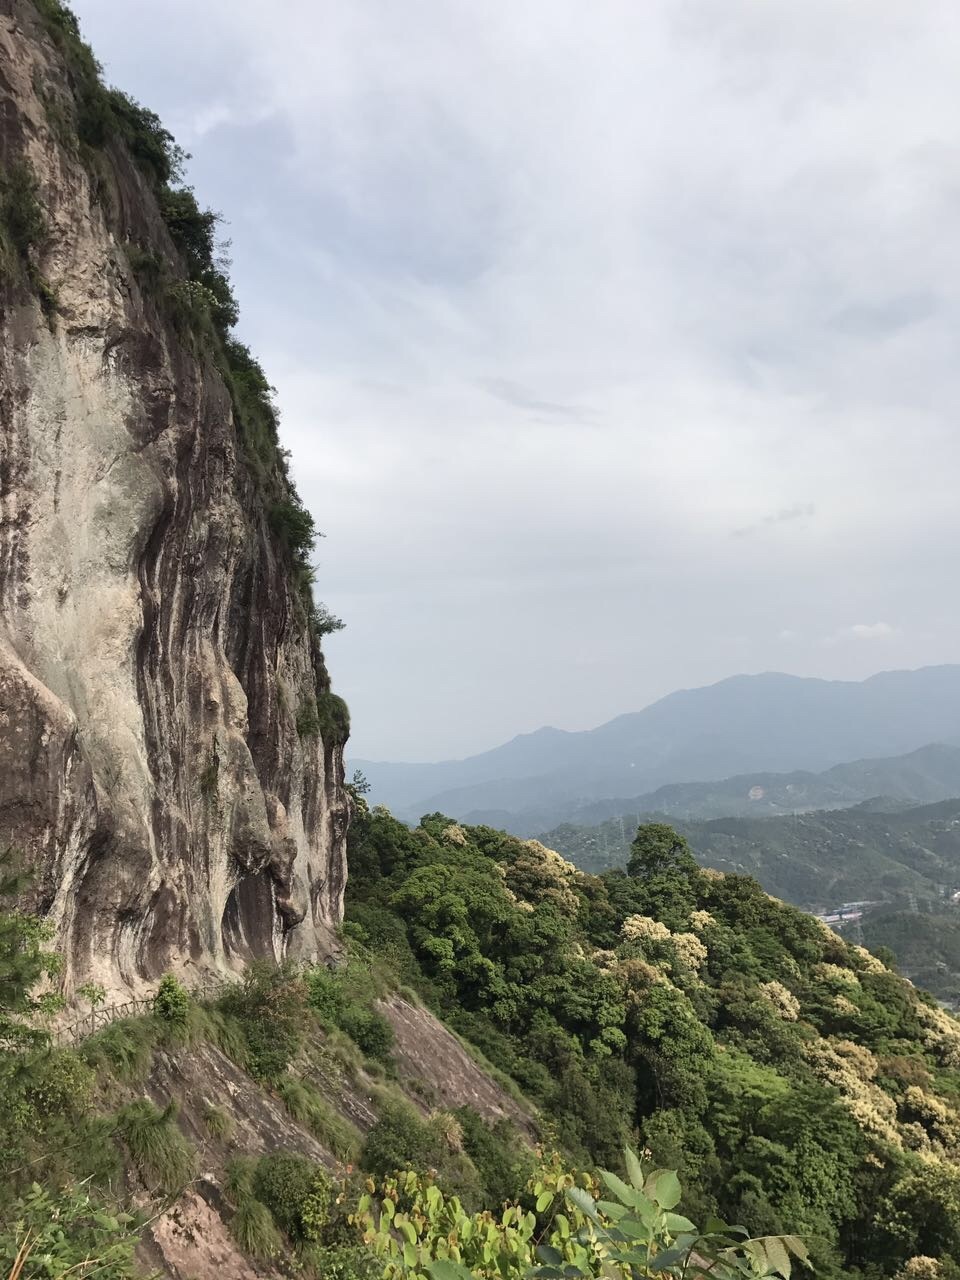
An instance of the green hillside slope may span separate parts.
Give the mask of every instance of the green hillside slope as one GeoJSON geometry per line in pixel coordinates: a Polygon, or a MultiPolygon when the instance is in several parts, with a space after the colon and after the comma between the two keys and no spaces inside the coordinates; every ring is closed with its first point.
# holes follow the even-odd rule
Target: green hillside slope
{"type": "MultiPolygon", "coordinates": [[[[876,811],[870,806],[776,818],[728,818],[676,825],[688,839],[701,864],[755,876],[767,891],[807,909],[815,910],[858,899],[905,903],[912,894],[920,905],[934,906],[960,885],[960,799],[896,812],[876,811]]],[[[629,819],[615,819],[593,827],[562,826],[542,836],[543,841],[591,873],[626,863],[633,826],[629,819]]]]}
{"type": "Polygon", "coordinates": [[[790,1229],[810,1238],[818,1277],[893,1276],[914,1256],[960,1261],[960,1025],[865,949],[850,944],[811,917],[770,898],[747,876],[700,870],[684,841],[665,828],[642,828],[630,871],[587,876],[536,841],[524,842],[489,828],[466,828],[437,813],[413,831],[382,810],[361,814],[353,832],[346,932],[371,947],[455,1027],[537,1100],[563,1143],[582,1159],[614,1162],[627,1135],[636,1129],[658,1163],[678,1168],[688,1189],[683,1209],[696,1219],[715,1212],[758,1233],[790,1229]]]}
{"type": "Polygon", "coordinates": [[[960,1008],[960,909],[952,907],[938,911],[880,911],[869,915],[862,925],[864,942],[872,949],[886,947],[895,955],[898,969],[917,985],[929,990],[941,1001],[955,1010],[960,1008]]]}

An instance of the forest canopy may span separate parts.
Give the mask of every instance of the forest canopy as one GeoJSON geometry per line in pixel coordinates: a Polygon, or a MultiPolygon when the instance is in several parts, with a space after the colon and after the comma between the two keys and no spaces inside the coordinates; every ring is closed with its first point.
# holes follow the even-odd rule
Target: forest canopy
{"type": "Polygon", "coordinates": [[[544,845],[431,813],[414,831],[380,808],[368,812],[362,802],[351,840],[346,933],[377,952],[453,1026],[538,1102],[559,1140],[575,1158],[613,1167],[635,1133],[657,1164],[678,1169],[686,1191],[683,1211],[699,1221],[714,1214],[758,1234],[793,1232],[808,1238],[817,1276],[896,1276],[916,1258],[937,1258],[942,1276],[960,1275],[960,1025],[873,954],[847,942],[814,918],[769,896],[750,877],[700,870],[684,838],[662,824],[642,825],[633,843],[628,869],[587,876],[544,845]]]}

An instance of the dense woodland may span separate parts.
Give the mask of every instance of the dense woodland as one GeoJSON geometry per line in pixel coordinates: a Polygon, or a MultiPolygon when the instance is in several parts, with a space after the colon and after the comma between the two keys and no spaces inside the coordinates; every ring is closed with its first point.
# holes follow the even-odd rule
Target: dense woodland
{"type": "Polygon", "coordinates": [[[883,959],[850,944],[811,917],[768,896],[752,878],[700,870],[685,840],[658,823],[639,828],[627,870],[586,876],[537,842],[524,842],[488,828],[465,828],[436,813],[413,831],[382,810],[361,814],[354,829],[346,932],[379,955],[540,1104],[559,1141],[581,1160],[614,1164],[626,1138],[636,1130],[657,1163],[679,1168],[687,1192],[684,1209],[697,1219],[716,1213],[755,1232],[795,1231],[811,1239],[817,1276],[893,1276],[913,1257],[937,1258],[950,1276],[960,1257],[960,1028],[931,998],[901,979],[883,959]]]}
{"type": "MultiPolygon", "coordinates": [[[[942,906],[945,895],[960,887],[960,800],[952,799],[933,804],[900,809],[890,803],[877,801],[843,810],[818,811],[779,817],[726,817],[703,821],[673,823],[686,837],[700,863],[723,870],[754,875],[768,891],[806,909],[828,907],[848,901],[866,899],[905,905],[912,896],[923,908],[942,906]]],[[[636,823],[655,820],[655,816],[629,816],[590,827],[565,824],[540,837],[585,871],[598,872],[626,864],[636,823]]]]}

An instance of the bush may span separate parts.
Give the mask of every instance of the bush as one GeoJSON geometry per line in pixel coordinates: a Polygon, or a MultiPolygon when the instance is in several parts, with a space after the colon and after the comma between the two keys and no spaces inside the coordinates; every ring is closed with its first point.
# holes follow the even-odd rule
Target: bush
{"type": "Polygon", "coordinates": [[[320,693],[317,698],[317,711],[320,732],[326,745],[344,744],[350,736],[350,716],[348,706],[344,699],[327,690],[320,693]]]}
{"type": "Polygon", "coordinates": [[[298,735],[301,739],[308,738],[314,738],[318,736],[321,729],[316,698],[308,697],[302,700],[298,709],[295,723],[298,735]]]}
{"type": "Polygon", "coordinates": [[[168,973],[162,977],[153,1001],[153,1013],[162,1022],[177,1030],[184,1031],[187,1025],[191,1003],[190,995],[174,975],[168,973]]]}
{"type": "Polygon", "coordinates": [[[269,510],[268,516],[270,527],[290,553],[298,559],[304,558],[312,549],[317,533],[313,518],[296,495],[292,495],[273,503],[269,510]]]}
{"type": "Polygon", "coordinates": [[[108,1204],[94,1200],[86,1189],[70,1188],[55,1192],[35,1184],[22,1198],[0,1204],[0,1272],[14,1280],[19,1276],[27,1280],[58,1280],[62,1277],[81,1280],[96,1276],[98,1280],[132,1280],[140,1274],[134,1260],[138,1239],[138,1224],[130,1215],[113,1211],[108,1204]]]}
{"type": "Polygon", "coordinates": [[[366,1056],[385,1063],[389,1061],[395,1038],[392,1026],[385,1017],[376,1011],[357,1004],[350,1004],[343,1009],[340,1016],[340,1026],[354,1041],[366,1056]]]}
{"type": "Polygon", "coordinates": [[[309,1202],[311,1215],[319,1221],[322,1211],[321,1201],[325,1190],[327,1207],[329,1207],[329,1181],[318,1165],[303,1156],[292,1153],[278,1153],[265,1156],[258,1161],[253,1175],[252,1190],[255,1197],[269,1209],[277,1225],[293,1240],[306,1239],[302,1212],[309,1202]],[[320,1191],[319,1199],[314,1200],[314,1191],[319,1185],[320,1191]]]}
{"type": "Polygon", "coordinates": [[[301,1253],[304,1264],[321,1280],[381,1280],[384,1266],[371,1252],[361,1246],[337,1244],[323,1246],[309,1245],[301,1253]]]}
{"type": "Polygon", "coordinates": [[[345,1003],[342,978],[339,974],[325,967],[318,966],[310,970],[306,978],[309,1004],[323,1027],[328,1030],[340,1025],[345,1003]]]}
{"type": "Polygon", "coordinates": [[[121,1081],[134,1082],[143,1079],[151,1067],[158,1034],[158,1025],[150,1016],[116,1021],[91,1037],[83,1043],[80,1052],[85,1061],[96,1070],[105,1070],[121,1081]]]}
{"type": "Polygon", "coordinates": [[[334,1202],[334,1187],[325,1170],[318,1167],[310,1191],[300,1207],[300,1217],[302,1237],[305,1241],[318,1242],[322,1240],[330,1225],[334,1202]]]}
{"type": "Polygon", "coordinates": [[[514,1127],[507,1120],[501,1120],[492,1126],[487,1124],[472,1107],[464,1106],[456,1110],[455,1114],[460,1123],[464,1148],[475,1164],[483,1187],[484,1203],[490,1207],[521,1198],[534,1167],[533,1154],[522,1144],[514,1127]]]}
{"type": "Polygon", "coordinates": [[[80,1116],[87,1107],[96,1075],[76,1051],[65,1049],[53,1049],[43,1060],[38,1069],[32,1071],[25,1090],[26,1099],[40,1116],[80,1116]]]}
{"type": "Polygon", "coordinates": [[[359,1201],[356,1217],[385,1274],[402,1278],[428,1274],[450,1280],[537,1275],[585,1280],[598,1274],[621,1277],[687,1277],[696,1274],[724,1280],[753,1276],[790,1278],[794,1258],[806,1263],[809,1254],[803,1241],[794,1235],[743,1239],[747,1232],[712,1219],[702,1233],[685,1217],[673,1211],[681,1200],[681,1187],[675,1171],[645,1169],[631,1150],[625,1160],[630,1186],[606,1171],[594,1176],[562,1170],[557,1160],[541,1166],[531,1188],[540,1222],[520,1204],[511,1205],[500,1215],[468,1213],[458,1198],[448,1198],[429,1180],[407,1171],[359,1201]],[[597,1202],[601,1177],[608,1197],[597,1202]],[[395,1209],[401,1197],[405,1208],[401,1216],[395,1209]],[[448,1260],[455,1241],[456,1261],[448,1260]]]}
{"type": "Polygon", "coordinates": [[[26,266],[32,249],[43,241],[47,234],[47,224],[40,201],[37,181],[29,164],[23,160],[18,160],[0,174],[0,217],[5,238],[21,263],[26,266]]]}
{"type": "Polygon", "coordinates": [[[28,163],[21,159],[0,172],[0,279],[27,282],[35,292],[45,315],[51,316],[56,309],[56,295],[40,272],[35,259],[36,252],[47,240],[48,228],[40,200],[37,181],[28,163]]]}
{"type": "Polygon", "coordinates": [[[200,208],[192,190],[188,188],[164,190],[160,197],[161,212],[172,239],[185,258],[191,278],[196,279],[200,273],[211,264],[215,251],[216,229],[220,219],[218,214],[200,208]]]}
{"type": "Polygon", "coordinates": [[[361,1156],[361,1168],[375,1175],[385,1177],[400,1169],[409,1168],[424,1172],[440,1163],[442,1154],[437,1136],[409,1105],[398,1101],[390,1101],[385,1104],[377,1121],[367,1135],[361,1156]]]}
{"type": "Polygon", "coordinates": [[[252,1075],[263,1080],[275,1081],[281,1077],[301,1047],[307,1006],[305,985],[286,965],[275,966],[265,961],[256,961],[248,968],[239,984],[221,998],[220,1007],[222,1011],[236,1019],[242,1029],[247,1048],[247,1068],[252,1075]]]}

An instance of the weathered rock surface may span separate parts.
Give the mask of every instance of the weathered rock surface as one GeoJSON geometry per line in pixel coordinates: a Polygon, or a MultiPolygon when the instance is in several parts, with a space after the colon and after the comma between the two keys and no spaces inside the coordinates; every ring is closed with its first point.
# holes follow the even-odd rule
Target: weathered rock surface
{"type": "Polygon", "coordinates": [[[97,183],[51,123],[50,102],[71,92],[61,55],[27,0],[0,0],[0,162],[27,159],[36,177],[50,229],[41,268],[58,301],[48,318],[29,288],[0,284],[0,843],[22,848],[35,871],[33,893],[55,926],[66,961],[66,993],[85,981],[100,981],[111,993],[150,986],[161,972],[224,971],[257,954],[307,956],[328,950],[342,911],[348,800],[343,788],[342,742],[298,736],[295,719],[301,700],[329,687],[323,660],[289,582],[289,569],[240,446],[229,395],[210,358],[191,351],[138,284],[123,247],[131,241],[177,258],[149,186],[122,148],[112,143],[99,154],[97,183]]]}
{"type": "MultiPolygon", "coordinates": [[[[236,1155],[259,1156],[275,1152],[295,1152],[324,1165],[337,1175],[343,1168],[332,1151],[288,1114],[277,1094],[248,1076],[213,1044],[201,1042],[191,1046],[158,1050],[144,1088],[127,1087],[124,1097],[148,1096],[159,1107],[176,1102],[178,1124],[197,1155],[197,1177],[169,1210],[156,1218],[141,1242],[143,1268],[179,1280],[253,1280],[254,1276],[274,1277],[279,1272],[243,1257],[230,1233],[231,1206],[225,1191],[227,1167],[236,1155]],[[214,1106],[230,1120],[229,1131],[223,1137],[213,1136],[206,1118],[214,1106]]],[[[536,1135],[532,1115],[468,1055],[452,1033],[428,1010],[393,994],[379,1005],[396,1032],[397,1085],[425,1115],[438,1107],[472,1106],[491,1122],[508,1116],[529,1139],[536,1135]]],[[[363,1135],[376,1123],[383,1099],[377,1083],[362,1069],[347,1073],[333,1052],[326,1053],[323,1034],[311,1037],[297,1064],[297,1073],[324,1095],[334,1109],[363,1135]]]]}
{"type": "Polygon", "coordinates": [[[454,1034],[424,1007],[406,1000],[397,993],[377,1003],[379,1010],[391,1024],[395,1038],[392,1054],[401,1084],[422,1095],[427,1089],[432,1105],[447,1107],[470,1106],[490,1123],[507,1118],[530,1137],[534,1134],[533,1116],[477,1064],[454,1034]]]}

